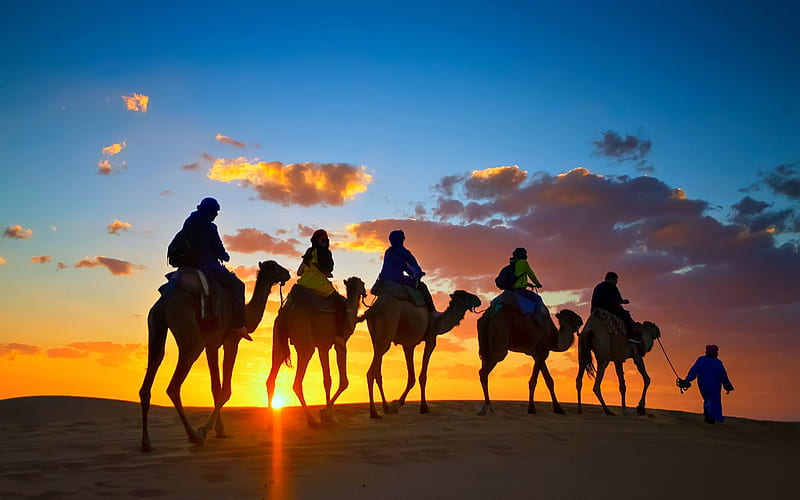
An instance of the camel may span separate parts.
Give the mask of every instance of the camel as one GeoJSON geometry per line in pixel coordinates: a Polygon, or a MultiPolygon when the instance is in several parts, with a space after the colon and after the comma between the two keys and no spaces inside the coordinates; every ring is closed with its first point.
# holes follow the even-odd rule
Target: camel
{"type": "MultiPolygon", "coordinates": [[[[316,427],[317,423],[307,405],[304,397],[302,385],[306,370],[315,350],[318,351],[323,374],[323,382],[326,398],[326,408],[320,411],[320,415],[324,422],[330,418],[334,402],[349,384],[346,371],[346,345],[333,344],[336,334],[335,313],[331,311],[312,311],[299,307],[280,312],[285,316],[285,328],[277,328],[277,317],[273,335],[272,366],[266,382],[268,397],[268,406],[272,406],[276,379],[282,362],[290,367],[290,354],[289,341],[294,345],[298,358],[293,389],[301,404],[309,425],[316,427]],[[332,384],[329,362],[329,351],[333,345],[336,353],[339,376],[339,386],[333,397],[329,396],[332,384]]],[[[360,300],[366,296],[365,285],[359,277],[351,277],[344,281],[346,287],[347,311],[345,342],[353,333],[360,300]]]]}
{"type": "MultiPolygon", "coordinates": [[[[651,381],[646,369],[643,357],[638,354],[636,345],[628,341],[625,335],[611,335],[597,312],[591,314],[583,330],[579,335],[578,352],[579,367],[576,382],[578,409],[578,413],[582,413],[581,397],[582,383],[584,372],[596,379],[592,390],[599,400],[605,415],[616,415],[607,406],[602,396],[601,385],[605,370],[609,363],[614,362],[619,383],[619,387],[623,414],[626,408],[626,387],[624,377],[623,365],[626,359],[632,358],[643,380],[643,388],[640,400],[637,406],[637,414],[646,415],[645,404],[646,393],[651,381]],[[592,357],[592,351],[597,359],[596,375],[592,357]]],[[[660,330],[654,323],[647,321],[641,324],[643,342],[647,353],[651,350],[656,339],[660,337],[660,330]]]]}
{"type": "Polygon", "coordinates": [[[431,316],[427,308],[387,294],[380,296],[366,316],[367,323],[373,347],[373,358],[367,373],[371,418],[381,418],[376,409],[373,394],[373,387],[376,382],[380,392],[384,413],[393,413],[386,400],[383,388],[381,369],[382,357],[390,349],[392,342],[403,346],[408,372],[407,385],[399,400],[394,403],[393,408],[404,405],[407,395],[415,383],[414,368],[414,348],[424,341],[423,361],[419,377],[421,396],[420,414],[429,413],[426,397],[427,370],[431,355],[436,345],[437,336],[446,333],[459,324],[464,317],[467,310],[471,311],[480,306],[480,298],[461,289],[450,294],[451,300],[446,310],[439,315],[431,316]],[[429,329],[429,321],[433,323],[429,329]]]}
{"type": "MultiPolygon", "coordinates": [[[[231,315],[231,305],[230,296],[224,288],[218,287],[217,294],[223,294],[222,301],[223,306],[217,322],[198,321],[200,304],[197,294],[186,290],[179,285],[160,297],[148,312],[148,361],[143,383],[139,391],[142,413],[142,432],[141,451],[151,451],[151,445],[148,429],[148,416],[152,386],[158,369],[164,357],[168,330],[172,330],[178,349],[178,360],[175,370],[167,388],[167,393],[174,404],[190,442],[197,444],[202,444],[210,427],[215,426],[217,437],[224,437],[225,433],[220,414],[221,408],[231,397],[231,378],[241,337],[231,333],[227,326],[231,315]],[[191,426],[183,409],[180,392],[181,386],[194,363],[204,349],[210,371],[214,408],[206,423],[195,431],[191,426]],[[223,383],[220,385],[219,352],[221,346],[225,352],[222,365],[223,383]]],[[[246,330],[252,333],[261,321],[272,286],[278,283],[284,284],[290,277],[289,272],[274,261],[260,262],[255,287],[250,301],[246,306],[246,330]]]]}
{"type": "Polygon", "coordinates": [[[517,309],[503,308],[490,316],[491,309],[483,314],[477,323],[481,365],[479,375],[485,398],[484,404],[478,414],[483,415],[493,411],[489,395],[488,382],[489,375],[493,368],[507,356],[508,351],[523,353],[532,357],[534,362],[529,385],[528,413],[532,414],[536,413],[534,394],[539,374],[542,374],[550,393],[554,412],[558,414],[565,413],[556,397],[553,379],[545,363],[550,351],[561,352],[566,351],[573,343],[574,335],[579,329],[583,322],[579,315],[568,309],[561,310],[556,316],[559,321],[559,329],[555,327],[546,306],[542,305],[544,311],[539,314],[539,321],[523,316],[517,309]],[[539,322],[544,321],[544,326],[539,322]]]}

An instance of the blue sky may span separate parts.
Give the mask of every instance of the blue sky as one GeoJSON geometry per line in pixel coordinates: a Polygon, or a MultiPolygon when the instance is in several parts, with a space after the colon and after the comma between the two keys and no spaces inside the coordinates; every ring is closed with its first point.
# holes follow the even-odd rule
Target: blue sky
{"type": "MultiPolygon", "coordinates": [[[[708,202],[706,213],[727,224],[730,208],[746,195],[773,205],[765,210],[797,210],[797,198],[777,194],[762,183],[759,191],[741,192],[781,165],[789,167],[787,179],[798,183],[795,167],[800,159],[798,36],[799,9],[797,2],[504,2],[303,3],[291,5],[262,2],[209,3],[37,2],[11,1],[0,6],[0,70],[0,156],[4,176],[0,189],[0,230],[17,225],[33,231],[31,239],[0,238],[0,280],[14,285],[13,299],[0,307],[3,316],[30,309],[43,292],[54,309],[50,315],[0,328],[0,344],[34,338],[43,345],[108,338],[103,321],[119,316],[121,342],[141,342],[142,317],[166,268],[163,255],[171,235],[203,196],[216,195],[223,207],[218,223],[224,235],[250,226],[280,239],[297,238],[300,252],[308,240],[297,225],[329,228],[347,239],[347,226],[373,220],[407,219],[421,203],[430,219],[442,194],[433,188],[444,178],[514,164],[534,179],[537,171],[553,176],[581,167],[598,176],[652,176],[690,199],[708,202]],[[204,154],[217,159],[293,163],[346,163],[372,176],[365,190],[342,204],[284,204],[259,199],[254,188],[210,180],[204,154]],[[598,146],[609,132],[650,148],[635,161],[601,154],[598,146]],[[72,269],[79,259],[108,256],[143,267],[127,276],[114,276],[100,269],[72,269]],[[57,330],[59,322],[82,319],[84,303],[102,306],[101,318],[77,340],[57,330]],[[136,92],[150,97],[147,113],[126,110],[121,98],[136,92]],[[115,219],[131,224],[130,230],[111,235],[105,228],[115,219]],[[101,153],[102,148],[125,141],[125,148],[111,159],[101,153]],[[116,165],[111,175],[98,175],[98,162],[107,158],[116,165]],[[215,139],[217,133],[247,144],[238,149],[215,139]],[[29,263],[33,256],[52,256],[46,266],[29,263]],[[198,161],[196,171],[180,169],[198,161]],[[55,272],[58,261],[70,268],[55,272]]],[[[358,273],[371,282],[379,267],[379,253],[342,252],[336,259],[341,278],[358,273]]],[[[797,231],[779,231],[769,245],[796,241],[797,231]]],[[[238,252],[233,263],[252,267],[257,256],[238,252]]],[[[465,272],[442,269],[437,275],[452,281],[465,272]]],[[[294,256],[274,256],[294,269],[294,256]]],[[[498,249],[498,269],[508,249],[498,249]]]]}

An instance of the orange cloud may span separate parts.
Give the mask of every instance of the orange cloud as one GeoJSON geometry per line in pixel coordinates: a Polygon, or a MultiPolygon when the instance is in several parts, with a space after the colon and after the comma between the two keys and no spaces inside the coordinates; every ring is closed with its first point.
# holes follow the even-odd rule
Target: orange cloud
{"type": "Polygon", "coordinates": [[[68,266],[62,262],[59,262],[57,265],[57,270],[67,269],[70,266],[68,266]]]}
{"type": "Polygon", "coordinates": [[[98,174],[101,175],[108,175],[110,174],[112,170],[112,166],[109,160],[105,159],[104,159],[98,162],[98,174]]]}
{"type": "Polygon", "coordinates": [[[230,137],[219,134],[216,134],[215,138],[221,143],[229,145],[239,148],[245,148],[246,146],[245,142],[238,141],[230,137]]]}
{"type": "Polygon", "coordinates": [[[270,254],[285,255],[295,257],[301,253],[295,248],[301,244],[297,239],[291,238],[287,240],[281,240],[254,228],[244,228],[242,229],[237,229],[237,235],[224,235],[223,239],[228,250],[243,253],[247,253],[264,252],[270,254]]]}
{"type": "Polygon", "coordinates": [[[251,187],[258,192],[260,199],[279,203],[284,206],[296,205],[309,206],[320,204],[324,206],[329,205],[340,206],[360,193],[366,191],[368,185],[372,180],[372,176],[366,173],[366,166],[359,167],[343,163],[314,163],[284,164],[280,162],[264,162],[250,163],[247,158],[240,157],[235,159],[216,159],[207,175],[210,179],[228,183],[238,181],[245,187],[251,187]]]}
{"type": "Polygon", "coordinates": [[[4,232],[3,236],[7,238],[18,239],[28,239],[32,236],[33,232],[30,228],[25,229],[20,225],[13,225],[6,228],[4,232]]]}
{"type": "Polygon", "coordinates": [[[121,96],[125,103],[128,110],[141,112],[146,113],[148,106],[149,101],[149,97],[141,94],[133,93],[129,96],[121,96]]]}
{"type": "Polygon", "coordinates": [[[31,257],[30,262],[34,264],[42,264],[47,263],[52,261],[52,260],[51,256],[33,256],[35,257],[31,257]]]}
{"type": "Polygon", "coordinates": [[[0,264],[5,264],[7,262],[4,258],[0,257],[0,264]]]}
{"type": "Polygon", "coordinates": [[[121,152],[126,146],[126,140],[121,143],[117,144],[113,144],[109,146],[102,148],[102,154],[109,156],[113,156],[121,152]]]}
{"type": "Polygon", "coordinates": [[[142,265],[136,265],[126,261],[102,256],[97,256],[93,258],[84,258],[73,266],[77,268],[89,268],[104,267],[108,269],[112,275],[128,275],[132,274],[134,270],[140,270],[146,267],[142,265]]]}
{"type": "Polygon", "coordinates": [[[0,359],[5,360],[12,360],[19,355],[35,355],[39,353],[41,349],[37,346],[17,343],[9,343],[7,344],[0,344],[0,359]]]}
{"type": "Polygon", "coordinates": [[[114,218],[114,221],[106,227],[108,233],[113,234],[118,234],[121,232],[127,232],[132,226],[130,223],[124,222],[114,218]]]}

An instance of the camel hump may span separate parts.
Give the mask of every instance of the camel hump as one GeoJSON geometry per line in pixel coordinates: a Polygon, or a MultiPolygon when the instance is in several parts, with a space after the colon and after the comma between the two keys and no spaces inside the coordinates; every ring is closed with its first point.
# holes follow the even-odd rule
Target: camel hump
{"type": "Polygon", "coordinates": [[[411,302],[418,307],[427,307],[423,293],[419,290],[403,284],[386,280],[382,280],[379,287],[373,287],[374,293],[377,292],[378,297],[389,296],[397,299],[411,302]]]}

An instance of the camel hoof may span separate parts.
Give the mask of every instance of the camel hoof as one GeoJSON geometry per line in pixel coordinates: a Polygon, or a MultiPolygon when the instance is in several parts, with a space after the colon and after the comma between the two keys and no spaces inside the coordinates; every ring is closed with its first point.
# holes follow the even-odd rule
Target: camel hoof
{"type": "Polygon", "coordinates": [[[310,417],[307,421],[309,428],[317,428],[321,425],[315,419],[311,418],[310,417]]]}
{"type": "Polygon", "coordinates": [[[559,406],[560,407],[554,407],[553,412],[557,414],[564,415],[566,414],[566,412],[563,408],[559,406]]]}
{"type": "Polygon", "coordinates": [[[485,416],[489,413],[493,413],[493,409],[491,405],[488,405],[484,404],[481,408],[481,409],[477,414],[480,416],[485,416]]]}
{"type": "Polygon", "coordinates": [[[384,412],[388,414],[398,414],[399,412],[400,406],[402,406],[401,402],[397,400],[395,400],[384,408],[384,412]]]}
{"type": "Polygon", "coordinates": [[[583,414],[583,412],[582,408],[579,407],[577,410],[578,415],[579,414],[583,414]]]}
{"type": "Polygon", "coordinates": [[[646,410],[644,406],[637,406],[636,410],[639,415],[647,415],[646,410]]]}
{"type": "Polygon", "coordinates": [[[427,404],[422,404],[420,408],[420,414],[426,414],[430,412],[429,408],[428,408],[427,404]]]}
{"type": "Polygon", "coordinates": [[[149,439],[143,439],[141,443],[141,452],[150,452],[152,449],[149,439]]]}
{"type": "Polygon", "coordinates": [[[382,419],[383,417],[376,412],[371,412],[370,414],[370,418],[375,419],[382,419]]]}
{"type": "Polygon", "coordinates": [[[322,408],[319,412],[320,419],[322,423],[337,423],[338,421],[334,414],[332,409],[328,409],[322,408]]]}
{"type": "Polygon", "coordinates": [[[605,415],[612,416],[616,416],[616,413],[610,410],[606,409],[604,411],[605,415]]]}
{"type": "Polygon", "coordinates": [[[203,444],[206,436],[207,435],[207,431],[205,427],[200,427],[195,430],[195,432],[189,437],[189,441],[195,444],[203,444]]]}
{"type": "Polygon", "coordinates": [[[527,412],[529,414],[536,414],[537,412],[535,406],[531,405],[529,405],[527,412]]]}

